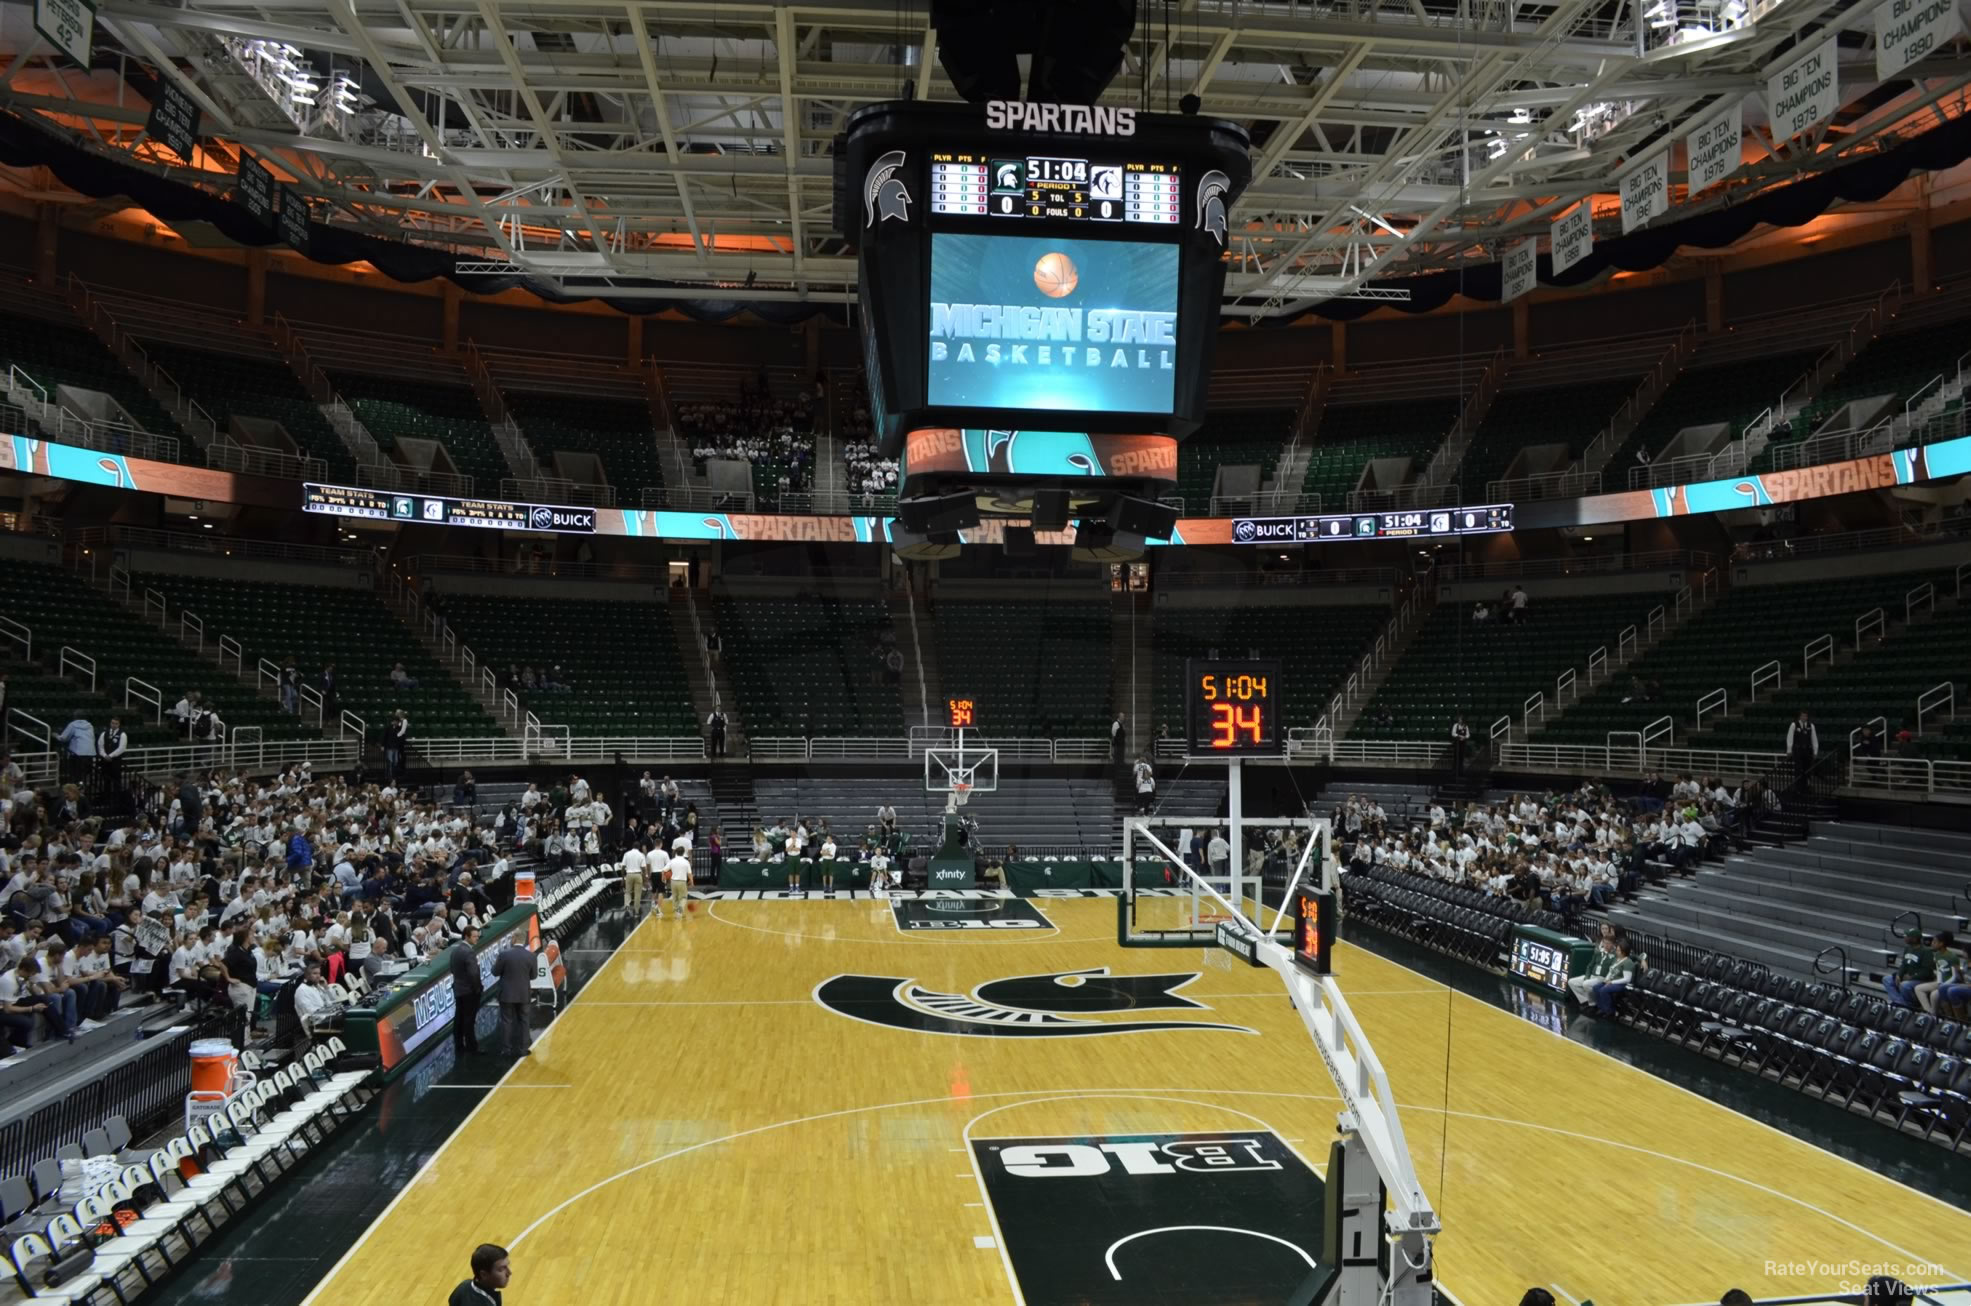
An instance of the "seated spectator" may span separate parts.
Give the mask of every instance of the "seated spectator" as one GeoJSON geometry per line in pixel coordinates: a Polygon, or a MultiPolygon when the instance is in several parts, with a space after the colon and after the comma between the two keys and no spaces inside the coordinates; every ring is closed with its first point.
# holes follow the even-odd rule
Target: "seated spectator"
{"type": "Polygon", "coordinates": [[[1924,945],[1921,929],[1911,929],[1905,934],[1903,947],[1896,960],[1895,970],[1883,978],[1883,987],[1891,1001],[1898,1006],[1914,1009],[1918,1007],[1917,986],[1934,978],[1937,967],[1937,960],[1932,950],[1924,945]]]}
{"type": "Polygon", "coordinates": [[[418,688],[418,681],[409,675],[404,663],[400,661],[394,664],[389,674],[389,680],[393,687],[399,690],[414,690],[418,688]]]}
{"type": "Polygon", "coordinates": [[[295,992],[295,1010],[304,1035],[312,1039],[324,1033],[337,1031],[342,1028],[345,1013],[341,1002],[328,987],[321,964],[311,961],[305,968],[302,980],[295,992]]]}

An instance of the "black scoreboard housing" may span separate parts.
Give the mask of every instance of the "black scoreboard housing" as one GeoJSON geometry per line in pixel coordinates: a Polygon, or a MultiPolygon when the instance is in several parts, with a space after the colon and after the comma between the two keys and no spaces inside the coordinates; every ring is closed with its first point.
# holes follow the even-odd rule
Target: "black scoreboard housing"
{"type": "Polygon", "coordinates": [[[836,141],[833,203],[836,228],[858,253],[871,412],[882,453],[896,457],[910,429],[1019,427],[1107,434],[1161,433],[1183,438],[1203,421],[1224,282],[1228,227],[1225,216],[1250,179],[1249,138],[1242,126],[1202,116],[1135,114],[1129,136],[991,129],[981,105],[898,101],[869,105],[851,115],[836,141]],[[1176,357],[1171,406],[1166,412],[1036,411],[930,405],[928,377],[932,233],[1063,236],[1081,240],[1176,244],[1179,248],[1176,357]],[[1170,226],[1072,219],[931,213],[932,155],[955,151],[1001,156],[1142,161],[1175,167],[1181,179],[1179,220],[1170,226]],[[910,203],[885,209],[870,200],[887,178],[900,182],[910,203]]]}

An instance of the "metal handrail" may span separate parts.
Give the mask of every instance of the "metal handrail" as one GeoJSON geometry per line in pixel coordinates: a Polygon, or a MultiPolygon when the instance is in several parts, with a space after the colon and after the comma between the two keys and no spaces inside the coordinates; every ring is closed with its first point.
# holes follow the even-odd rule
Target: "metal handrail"
{"type": "Polygon", "coordinates": [[[1913,909],[1904,911],[1892,919],[1885,927],[1885,937],[1891,944],[1900,943],[1911,928],[1921,932],[1923,928],[1920,913],[1913,909]]]}
{"type": "Polygon", "coordinates": [[[136,677],[126,677],[124,689],[124,705],[127,709],[135,703],[148,703],[153,709],[152,719],[153,724],[161,724],[163,711],[161,699],[161,689],[136,677]]]}
{"type": "Polygon", "coordinates": [[[1825,634],[1803,645],[1803,667],[1802,676],[1803,680],[1809,678],[1814,660],[1818,656],[1824,656],[1831,668],[1834,661],[1835,640],[1831,634],[1825,634]]]}
{"type": "Polygon", "coordinates": [[[1754,670],[1750,678],[1750,686],[1749,701],[1754,703],[1758,701],[1757,697],[1760,687],[1765,684],[1773,685],[1776,693],[1783,685],[1781,662],[1775,659],[1754,670]]]}
{"type": "Polygon", "coordinates": [[[1818,975],[1838,974],[1843,992],[1848,989],[1850,981],[1850,969],[1847,951],[1842,945],[1830,945],[1817,954],[1813,963],[1814,973],[1818,975]],[[1831,954],[1839,957],[1838,970],[1828,968],[1822,964],[1831,954]]]}
{"type": "Polygon", "coordinates": [[[62,645],[58,652],[58,675],[68,676],[72,665],[79,674],[86,674],[88,687],[93,691],[97,685],[97,664],[94,658],[68,645],[62,645]]]}
{"type": "Polygon", "coordinates": [[[1858,653],[1862,648],[1862,642],[1865,634],[1871,631],[1879,638],[1883,636],[1886,630],[1886,617],[1883,609],[1878,607],[1856,619],[1854,628],[1855,648],[1858,653]]]}
{"type": "Polygon", "coordinates": [[[1706,712],[1729,712],[1728,691],[1722,687],[1698,698],[1695,708],[1694,728],[1701,729],[1706,712]]]}
{"type": "Polygon", "coordinates": [[[1919,696],[1916,702],[1916,714],[1917,734],[1922,735],[1925,719],[1941,706],[1946,716],[1954,720],[1954,706],[1955,684],[1950,680],[1934,686],[1919,696]]]}

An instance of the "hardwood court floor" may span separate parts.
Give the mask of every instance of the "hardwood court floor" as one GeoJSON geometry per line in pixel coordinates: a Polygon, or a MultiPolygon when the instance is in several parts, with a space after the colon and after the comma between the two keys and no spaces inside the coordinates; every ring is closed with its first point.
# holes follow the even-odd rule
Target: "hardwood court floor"
{"type": "MultiPolygon", "coordinates": [[[[967,1139],[1271,1129],[1317,1168],[1324,1164],[1336,1108],[1335,1092],[1274,976],[1199,950],[1117,948],[1110,900],[1041,899],[1055,931],[900,933],[887,905],[866,901],[700,901],[691,920],[647,920],[308,1300],[328,1306],[399,1306],[444,1300],[476,1242],[503,1241],[514,1251],[510,1303],[899,1306],[1018,1300],[967,1139]],[[1259,1032],[1161,1030],[1094,1037],[957,1037],[852,1018],[819,1004],[815,991],[839,974],[911,979],[932,993],[964,995],[994,980],[1105,967],[1120,975],[1200,971],[1180,992],[1209,1009],[1123,1012],[1098,1019],[1228,1023],[1259,1032]]],[[[1971,1279],[1971,1215],[1361,950],[1342,945],[1337,971],[1390,1076],[1418,1170],[1446,1225],[1437,1247],[1439,1283],[1468,1306],[1514,1301],[1532,1283],[1612,1306],[1714,1301],[1730,1285],[1763,1297],[1838,1291],[1848,1263],[1895,1267],[1929,1282],[1971,1279]]]]}

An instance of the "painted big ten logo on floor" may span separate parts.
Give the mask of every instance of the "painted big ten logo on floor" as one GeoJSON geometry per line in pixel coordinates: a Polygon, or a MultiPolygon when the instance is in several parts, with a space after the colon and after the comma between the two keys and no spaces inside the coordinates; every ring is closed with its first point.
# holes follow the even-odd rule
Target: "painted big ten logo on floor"
{"type": "Polygon", "coordinates": [[[1319,1266],[1322,1182],[1296,1153],[1271,1130],[971,1140],[973,1158],[991,1206],[1000,1241],[1027,1306],[1139,1306],[1147,1300],[1209,1306],[1286,1301],[1296,1286],[1319,1266]]]}
{"type": "Polygon", "coordinates": [[[996,1159],[1009,1175],[1021,1178],[1088,1177],[1107,1175],[1116,1166],[1129,1175],[1171,1174],[1177,1169],[1200,1173],[1213,1172],[1280,1170],[1282,1164],[1263,1155],[1258,1141],[1249,1137],[1228,1140],[1176,1139],[1160,1143],[1138,1139],[1118,1142],[1016,1145],[999,1147],[996,1159]]]}

